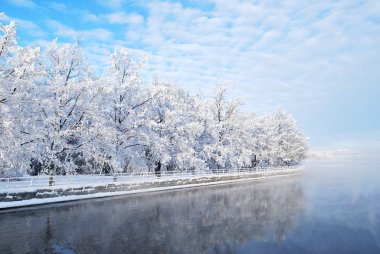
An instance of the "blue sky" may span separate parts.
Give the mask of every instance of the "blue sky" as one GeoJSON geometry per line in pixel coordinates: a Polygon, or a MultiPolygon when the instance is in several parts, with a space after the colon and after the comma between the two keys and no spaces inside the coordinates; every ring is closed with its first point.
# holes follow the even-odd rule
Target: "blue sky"
{"type": "Polygon", "coordinates": [[[74,38],[79,38],[86,54],[92,63],[101,69],[107,63],[108,57],[115,47],[127,47],[134,57],[148,57],[149,61],[144,75],[148,80],[153,76],[172,80],[192,93],[200,93],[207,96],[215,84],[224,80],[234,81],[233,94],[245,98],[247,109],[262,114],[282,106],[294,115],[308,137],[312,148],[329,147],[380,147],[380,1],[332,1],[328,0],[312,1],[295,0],[289,1],[261,1],[221,0],[199,1],[137,1],[131,0],[83,1],[2,0],[0,12],[5,12],[7,20],[16,20],[20,45],[32,44],[43,47],[50,40],[58,38],[59,42],[72,42],[74,38]]]}

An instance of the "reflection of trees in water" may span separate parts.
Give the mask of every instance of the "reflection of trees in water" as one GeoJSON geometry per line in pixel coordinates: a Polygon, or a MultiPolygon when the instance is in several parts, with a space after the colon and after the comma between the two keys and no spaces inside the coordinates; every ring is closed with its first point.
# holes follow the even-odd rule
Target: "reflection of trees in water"
{"type": "Polygon", "coordinates": [[[87,201],[74,204],[45,209],[39,209],[0,216],[0,234],[4,234],[3,229],[11,231],[12,236],[0,235],[0,252],[5,253],[12,249],[16,252],[50,252],[53,245],[73,250],[78,253],[108,253],[112,252],[129,253],[225,253],[234,252],[234,248],[250,240],[274,239],[280,241],[285,238],[302,209],[303,201],[302,187],[298,178],[287,178],[280,180],[228,185],[126,197],[110,200],[87,201]],[[16,244],[6,239],[17,237],[22,240],[16,244]]]}

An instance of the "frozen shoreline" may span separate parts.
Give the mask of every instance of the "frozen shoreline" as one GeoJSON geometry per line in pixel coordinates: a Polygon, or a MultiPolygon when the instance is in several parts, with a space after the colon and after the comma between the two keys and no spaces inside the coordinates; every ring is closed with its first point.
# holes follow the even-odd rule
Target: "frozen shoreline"
{"type": "MultiPolygon", "coordinates": [[[[173,185],[173,180],[169,179],[156,182],[159,186],[162,183],[168,183],[171,185],[165,186],[140,188],[131,190],[102,191],[86,194],[77,194],[73,191],[71,195],[66,195],[42,198],[36,198],[13,201],[6,201],[0,202],[0,210],[7,210],[13,208],[17,208],[56,203],[84,200],[87,199],[102,198],[125,195],[163,191],[197,187],[217,185],[246,181],[257,181],[265,179],[296,175],[300,173],[300,168],[295,170],[289,170],[278,172],[269,172],[257,174],[240,175],[238,180],[235,175],[207,178],[208,181],[198,182],[200,178],[191,179],[187,179],[187,182],[178,180],[173,185]],[[197,183],[191,183],[193,180],[197,183]]],[[[89,187],[83,184],[82,189],[88,188],[89,187]]]]}

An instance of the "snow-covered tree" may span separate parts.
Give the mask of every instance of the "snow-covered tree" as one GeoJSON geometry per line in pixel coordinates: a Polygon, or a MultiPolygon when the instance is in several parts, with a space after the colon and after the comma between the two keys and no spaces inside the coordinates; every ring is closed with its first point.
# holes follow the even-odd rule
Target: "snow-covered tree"
{"type": "Polygon", "coordinates": [[[280,109],[273,113],[260,117],[256,117],[249,126],[248,132],[250,137],[249,141],[256,156],[255,165],[260,167],[279,166],[289,166],[298,164],[305,159],[307,148],[306,142],[303,134],[297,125],[293,117],[282,109],[280,109]]]}
{"type": "Polygon", "coordinates": [[[241,100],[227,96],[229,85],[223,85],[216,88],[210,102],[198,96],[192,96],[180,87],[169,82],[157,81],[151,86],[145,86],[139,76],[144,61],[133,61],[125,49],[115,50],[111,58],[111,64],[99,79],[90,69],[82,55],[78,42],[71,44],[60,44],[55,40],[43,50],[31,47],[21,47],[17,45],[15,23],[3,24],[1,20],[4,14],[0,14],[0,176],[17,174],[19,170],[33,174],[38,172],[54,174],[105,172],[124,172],[150,170],[159,173],[164,170],[184,170],[189,171],[223,169],[235,169],[241,167],[274,166],[289,166],[299,164],[305,157],[307,145],[303,134],[292,116],[283,110],[264,116],[257,116],[253,113],[241,111],[241,100]]]}
{"type": "Polygon", "coordinates": [[[211,112],[211,122],[209,132],[213,139],[211,143],[205,146],[205,150],[209,158],[209,167],[214,169],[235,168],[249,164],[250,160],[250,153],[244,144],[246,138],[244,133],[245,131],[245,124],[239,112],[242,103],[239,98],[228,99],[227,96],[229,85],[224,85],[216,87],[216,88],[214,97],[210,106],[211,112]]]}
{"type": "Polygon", "coordinates": [[[251,166],[258,167],[267,167],[273,164],[272,157],[272,150],[274,147],[273,139],[274,141],[274,133],[271,128],[272,120],[271,116],[258,116],[250,118],[247,128],[247,143],[254,155],[252,161],[251,166]]]}
{"type": "MultiPolygon", "coordinates": [[[[17,45],[16,34],[16,28],[15,24],[12,20],[7,26],[0,23],[0,141],[0,175],[13,175],[22,169],[23,157],[19,157],[18,150],[20,142],[20,123],[23,119],[19,117],[19,108],[23,103],[23,99],[31,90],[30,80],[35,74],[35,62],[39,49],[30,47],[22,48],[17,45]]],[[[5,15],[0,13],[0,20],[5,15]]]]}
{"type": "Polygon", "coordinates": [[[146,147],[147,162],[150,168],[155,170],[157,174],[164,170],[201,170],[206,168],[205,162],[197,156],[197,136],[201,135],[202,125],[196,119],[195,101],[189,94],[179,87],[168,82],[155,81],[152,90],[155,95],[150,104],[150,112],[148,126],[149,141],[146,147]]]}
{"type": "Polygon", "coordinates": [[[272,120],[269,125],[273,136],[272,145],[272,160],[274,166],[289,166],[296,165],[306,158],[306,154],[307,148],[306,141],[303,134],[297,125],[293,117],[284,110],[283,109],[279,109],[271,116],[272,120]]]}
{"type": "Polygon", "coordinates": [[[134,169],[138,170],[144,168],[144,162],[141,155],[146,137],[144,135],[143,129],[145,126],[147,110],[146,104],[152,99],[152,96],[144,86],[139,76],[139,72],[144,62],[133,62],[126,49],[114,50],[111,61],[111,65],[106,72],[102,80],[104,90],[98,105],[98,112],[101,113],[102,123],[101,135],[99,139],[97,155],[97,160],[103,164],[104,170],[114,172],[123,172],[134,169]]]}
{"type": "MultiPolygon", "coordinates": [[[[0,140],[2,140],[0,147],[0,176],[6,175],[11,167],[12,167],[11,162],[9,159],[9,151],[15,146],[9,142],[9,139],[12,139],[12,123],[9,118],[9,100],[15,90],[12,83],[8,81],[9,71],[10,67],[9,67],[12,57],[15,52],[17,48],[15,23],[11,22],[10,24],[6,25],[0,24],[0,30],[1,34],[0,41],[0,106],[0,140]]],[[[0,21],[4,14],[0,13],[0,21]]]]}
{"type": "MultiPolygon", "coordinates": [[[[0,107],[4,108],[4,105],[15,92],[16,88],[15,88],[13,83],[7,82],[14,71],[12,68],[13,64],[13,58],[19,48],[17,47],[16,32],[16,26],[14,21],[11,21],[8,25],[4,25],[0,23],[0,66],[0,77],[2,83],[0,87],[0,107]]],[[[4,17],[4,13],[0,13],[0,21],[4,17]]]]}
{"type": "MultiPolygon", "coordinates": [[[[0,24],[0,79],[1,83],[0,90],[0,109],[13,103],[8,103],[17,93],[23,92],[21,87],[35,74],[35,62],[36,56],[39,51],[39,48],[35,48],[27,47],[23,48],[17,45],[16,32],[16,26],[13,20],[7,25],[0,24]]],[[[0,21],[4,15],[4,14],[0,12],[0,21]]]]}
{"type": "MultiPolygon", "coordinates": [[[[88,67],[84,61],[78,43],[59,45],[55,39],[39,56],[38,60],[40,75],[34,79],[34,89],[27,100],[22,106],[23,116],[26,120],[22,127],[24,142],[20,145],[26,157],[42,167],[42,171],[50,174],[63,173],[74,173],[79,167],[78,161],[91,157],[86,154],[86,147],[98,137],[95,118],[96,112],[91,110],[94,106],[94,102],[100,91],[94,84],[88,67]]],[[[82,160],[81,164],[86,164],[82,160]]]]}

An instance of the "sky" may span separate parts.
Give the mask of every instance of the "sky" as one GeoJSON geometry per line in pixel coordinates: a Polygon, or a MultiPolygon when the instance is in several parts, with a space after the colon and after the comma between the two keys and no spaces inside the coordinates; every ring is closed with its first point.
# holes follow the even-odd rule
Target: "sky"
{"type": "Polygon", "coordinates": [[[100,70],[105,67],[114,48],[126,47],[135,59],[149,58],[143,73],[148,82],[154,77],[171,80],[193,94],[209,96],[216,83],[233,82],[231,95],[242,97],[245,102],[244,109],[262,115],[281,107],[292,113],[308,138],[312,149],[327,148],[380,148],[380,56],[380,0],[354,0],[334,1],[330,0],[310,1],[299,0],[279,1],[210,0],[200,1],[141,1],[129,0],[87,1],[1,0],[0,11],[6,14],[4,22],[16,20],[19,44],[43,47],[50,41],[56,38],[63,43],[79,39],[83,49],[90,62],[100,70]]]}

